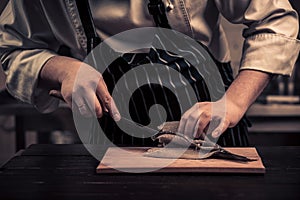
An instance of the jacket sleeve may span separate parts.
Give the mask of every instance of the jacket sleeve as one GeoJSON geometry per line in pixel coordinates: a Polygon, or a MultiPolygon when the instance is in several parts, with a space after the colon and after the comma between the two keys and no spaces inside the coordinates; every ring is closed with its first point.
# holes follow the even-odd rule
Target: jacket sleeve
{"type": "Polygon", "coordinates": [[[7,76],[6,86],[9,92],[16,98],[22,101],[35,105],[40,111],[45,112],[54,110],[58,105],[59,101],[48,96],[48,91],[42,90],[37,87],[39,73],[43,66],[51,57],[55,56],[60,46],[59,42],[55,39],[44,14],[41,6],[39,0],[20,0],[11,0],[0,17],[0,57],[3,68],[7,76]]]}
{"type": "Polygon", "coordinates": [[[293,10],[288,0],[281,0],[277,1],[271,0],[215,0],[216,5],[222,15],[228,20],[233,23],[245,24],[247,27],[243,33],[245,39],[241,63],[240,70],[249,69],[257,70],[274,74],[291,75],[295,63],[299,53],[300,45],[299,41],[296,39],[298,32],[298,17],[297,12],[293,10]]]}

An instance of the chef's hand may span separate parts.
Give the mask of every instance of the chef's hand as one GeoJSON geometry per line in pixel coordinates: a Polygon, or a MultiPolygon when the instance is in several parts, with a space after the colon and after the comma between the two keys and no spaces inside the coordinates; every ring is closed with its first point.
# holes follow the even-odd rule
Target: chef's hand
{"type": "Polygon", "coordinates": [[[191,137],[199,137],[204,134],[212,134],[212,136],[216,138],[220,136],[227,128],[234,127],[240,120],[246,112],[249,107],[263,90],[269,82],[273,75],[271,74],[254,70],[246,69],[241,71],[231,85],[222,99],[216,102],[205,102],[197,103],[182,116],[179,127],[178,131],[191,137]],[[206,133],[209,123],[212,127],[209,127],[209,133],[206,133]]]}
{"type": "Polygon", "coordinates": [[[51,83],[52,86],[49,90],[51,95],[64,100],[71,108],[76,109],[84,116],[89,117],[94,115],[98,118],[102,117],[104,112],[109,113],[112,118],[116,121],[120,121],[120,115],[114,101],[109,93],[106,85],[101,74],[96,70],[90,66],[86,64],[75,59],[59,56],[57,56],[52,58],[46,63],[41,72],[40,78],[44,84],[51,83]]]}
{"type": "Polygon", "coordinates": [[[233,127],[239,122],[242,117],[244,113],[241,109],[231,102],[226,101],[223,99],[216,102],[201,102],[197,103],[191,108],[183,114],[180,123],[178,130],[179,133],[182,133],[192,138],[204,138],[204,134],[210,134],[211,133],[213,137],[217,138],[228,128],[233,127]],[[209,133],[206,131],[210,131],[209,133]]]}

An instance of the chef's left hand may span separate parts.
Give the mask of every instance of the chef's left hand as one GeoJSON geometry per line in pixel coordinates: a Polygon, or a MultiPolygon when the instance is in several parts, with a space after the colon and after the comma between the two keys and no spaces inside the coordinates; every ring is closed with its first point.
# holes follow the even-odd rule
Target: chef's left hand
{"type": "Polygon", "coordinates": [[[230,86],[225,95],[219,101],[213,102],[203,102],[197,103],[182,116],[179,127],[178,132],[184,134],[193,138],[198,138],[204,134],[212,134],[213,137],[217,138],[228,128],[234,127],[240,120],[246,112],[249,107],[255,100],[263,90],[272,78],[273,74],[268,73],[255,70],[242,70],[230,86]]]}
{"type": "Polygon", "coordinates": [[[223,98],[216,102],[200,102],[195,104],[194,106],[184,113],[181,119],[179,127],[178,132],[186,135],[192,138],[203,138],[204,134],[211,134],[215,138],[219,137],[224,131],[228,128],[234,127],[240,120],[245,112],[232,102],[223,98]]]}

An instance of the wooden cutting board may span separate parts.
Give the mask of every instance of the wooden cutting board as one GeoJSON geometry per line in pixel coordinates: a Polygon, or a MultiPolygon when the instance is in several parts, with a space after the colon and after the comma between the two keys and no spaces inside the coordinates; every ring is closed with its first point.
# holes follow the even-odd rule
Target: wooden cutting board
{"type": "Polygon", "coordinates": [[[137,173],[141,172],[170,173],[246,173],[265,174],[265,168],[260,157],[257,152],[255,148],[224,148],[233,153],[235,153],[253,159],[257,159],[257,161],[247,162],[240,162],[228,160],[218,159],[191,160],[181,159],[173,159],[157,158],[147,157],[143,155],[149,148],[145,147],[133,147],[119,148],[113,147],[108,149],[106,153],[95,171],[100,174],[105,173],[124,173],[128,172],[137,173]]]}

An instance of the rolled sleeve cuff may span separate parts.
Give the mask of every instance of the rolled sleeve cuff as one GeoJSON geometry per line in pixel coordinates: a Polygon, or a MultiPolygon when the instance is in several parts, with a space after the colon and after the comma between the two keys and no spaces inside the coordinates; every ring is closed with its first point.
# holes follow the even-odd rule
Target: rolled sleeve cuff
{"type": "Polygon", "coordinates": [[[44,113],[54,111],[58,106],[59,100],[49,96],[49,91],[37,88],[39,74],[42,68],[47,61],[54,56],[58,55],[48,50],[34,49],[36,50],[26,50],[14,52],[15,57],[10,65],[7,76],[6,86],[9,92],[16,98],[24,102],[32,104],[36,107],[39,111],[44,113]]]}
{"type": "Polygon", "coordinates": [[[300,46],[300,41],[296,39],[290,38],[282,35],[276,34],[259,34],[250,37],[245,40],[244,47],[243,55],[242,57],[240,71],[247,69],[262,71],[267,73],[285,75],[291,75],[294,66],[299,54],[300,46]]]}

